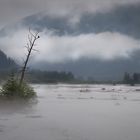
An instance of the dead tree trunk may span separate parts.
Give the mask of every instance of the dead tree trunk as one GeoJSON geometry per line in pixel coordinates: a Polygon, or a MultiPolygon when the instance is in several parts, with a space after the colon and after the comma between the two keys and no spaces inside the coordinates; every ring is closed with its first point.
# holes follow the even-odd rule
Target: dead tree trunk
{"type": "Polygon", "coordinates": [[[24,79],[25,73],[29,59],[32,52],[33,51],[38,51],[32,48],[36,45],[35,44],[36,40],[40,38],[38,34],[40,33],[36,32],[38,33],[33,33],[29,30],[31,29],[29,29],[28,41],[27,46],[25,46],[27,49],[28,53],[26,59],[24,63],[24,66],[22,67],[20,80],[19,83],[20,87],[22,84],[24,79]]]}

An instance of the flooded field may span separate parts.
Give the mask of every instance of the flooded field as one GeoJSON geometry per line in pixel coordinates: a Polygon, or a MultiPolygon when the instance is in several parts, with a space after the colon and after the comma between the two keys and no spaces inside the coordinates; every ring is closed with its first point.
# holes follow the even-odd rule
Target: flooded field
{"type": "Polygon", "coordinates": [[[134,86],[134,87],[122,85],[118,85],[114,86],[110,85],[67,85],[59,84],[57,85],[33,85],[37,93],[37,99],[25,102],[26,101],[16,101],[0,100],[0,140],[139,140],[140,138],[140,86],[134,86]]]}

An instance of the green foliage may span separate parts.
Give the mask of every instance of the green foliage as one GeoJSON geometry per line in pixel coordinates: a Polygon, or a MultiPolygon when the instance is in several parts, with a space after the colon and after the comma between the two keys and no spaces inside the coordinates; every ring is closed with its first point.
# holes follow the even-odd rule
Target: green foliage
{"type": "Polygon", "coordinates": [[[3,85],[0,93],[1,96],[11,97],[15,97],[28,98],[34,97],[36,95],[32,87],[31,87],[26,83],[24,83],[20,86],[18,81],[15,79],[13,75],[12,75],[8,81],[3,85]]]}

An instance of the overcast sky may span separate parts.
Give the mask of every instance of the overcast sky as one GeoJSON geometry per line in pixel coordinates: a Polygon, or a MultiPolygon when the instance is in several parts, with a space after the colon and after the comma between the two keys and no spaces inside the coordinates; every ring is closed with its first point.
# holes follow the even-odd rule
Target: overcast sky
{"type": "Polygon", "coordinates": [[[59,15],[68,14],[81,14],[82,12],[89,11],[91,12],[108,10],[118,5],[125,5],[127,4],[140,2],[140,0],[0,0],[0,27],[9,24],[13,22],[16,22],[21,19],[32,14],[44,11],[51,14],[61,14],[59,15]]]}
{"type": "MultiPolygon", "coordinates": [[[[77,60],[81,58],[86,58],[91,59],[96,58],[103,60],[110,60],[120,58],[124,58],[126,59],[131,57],[131,54],[140,49],[140,40],[131,37],[117,32],[102,32],[97,34],[93,33],[86,34],[82,33],[79,35],[74,36],[68,35],[59,36],[55,34],[52,34],[51,30],[47,31],[45,30],[41,33],[41,37],[37,44],[38,49],[40,54],[35,55],[34,60],[37,62],[44,61],[54,63],[58,62],[62,62],[72,60],[77,60]]],[[[120,5],[137,4],[140,0],[0,0],[0,28],[18,22],[23,18],[30,15],[41,12],[45,14],[50,14],[48,15],[55,16],[74,15],[75,17],[79,17],[85,12],[90,12],[94,13],[110,11],[112,9],[120,5]]],[[[24,57],[24,53],[25,51],[23,46],[27,43],[27,33],[28,35],[27,29],[23,28],[7,33],[8,35],[0,37],[0,49],[4,51],[7,55],[15,59],[20,61],[21,58],[24,57]]]]}

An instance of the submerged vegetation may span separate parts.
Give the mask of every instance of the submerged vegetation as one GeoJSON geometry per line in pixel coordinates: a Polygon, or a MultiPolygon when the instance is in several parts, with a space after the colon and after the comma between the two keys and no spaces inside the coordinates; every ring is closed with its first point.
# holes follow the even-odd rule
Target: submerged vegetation
{"type": "Polygon", "coordinates": [[[29,87],[31,86],[24,82],[20,86],[18,80],[15,79],[13,75],[9,78],[10,79],[6,81],[2,87],[0,94],[1,96],[10,97],[15,97],[28,98],[35,97],[36,94],[35,93],[32,87],[29,87]]]}

